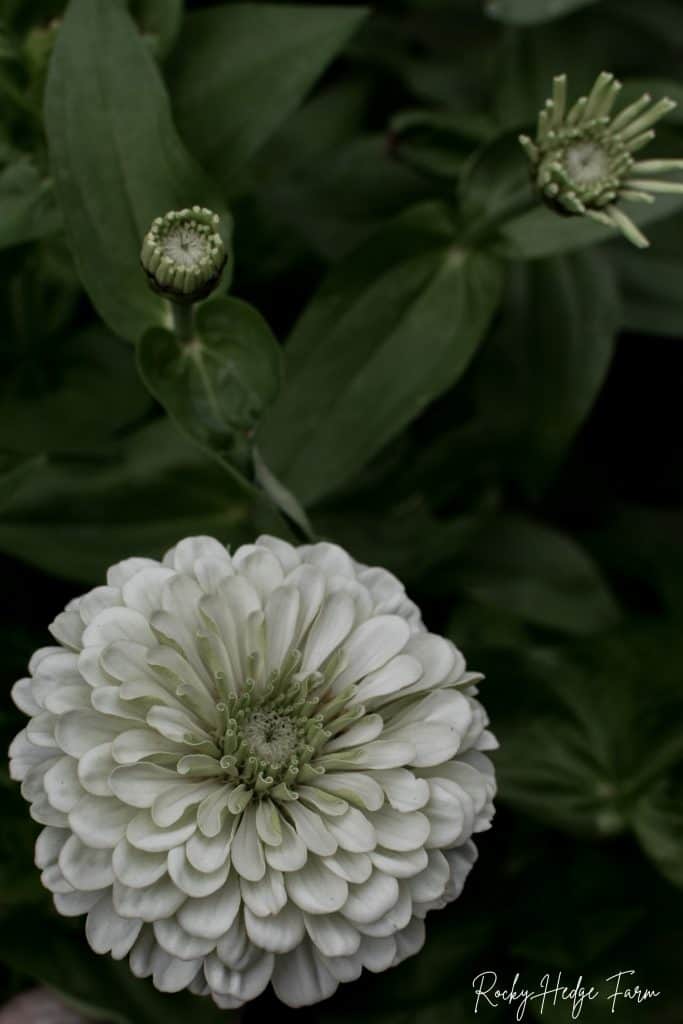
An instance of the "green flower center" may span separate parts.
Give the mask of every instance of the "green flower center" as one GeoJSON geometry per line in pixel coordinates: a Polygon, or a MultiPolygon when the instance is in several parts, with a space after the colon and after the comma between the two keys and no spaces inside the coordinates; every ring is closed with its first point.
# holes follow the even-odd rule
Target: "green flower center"
{"type": "Polygon", "coordinates": [[[172,225],[164,237],[160,241],[162,253],[178,265],[189,268],[196,265],[210,253],[210,233],[206,225],[200,225],[179,223],[172,225]]]}
{"type": "Polygon", "coordinates": [[[219,218],[208,209],[197,207],[171,212],[154,220],[143,241],[141,256],[141,263],[153,288],[166,296],[185,301],[197,301],[208,294],[218,281],[226,260],[225,248],[218,230],[219,218]]]}
{"type": "Polygon", "coordinates": [[[602,146],[594,142],[586,141],[569,146],[565,153],[564,162],[568,175],[579,188],[594,184],[602,180],[610,173],[610,157],[602,146]]]}
{"type": "Polygon", "coordinates": [[[295,753],[299,738],[297,726],[288,716],[274,711],[254,711],[245,721],[242,728],[243,737],[255,757],[268,763],[273,767],[281,765],[295,753]]]}
{"type": "Polygon", "coordinates": [[[598,209],[614,201],[633,162],[631,155],[618,138],[606,136],[601,125],[593,125],[582,129],[570,128],[557,133],[553,144],[540,160],[536,178],[538,185],[548,198],[573,213],[582,212],[585,207],[598,209]]]}
{"type": "Polygon", "coordinates": [[[297,671],[301,662],[300,651],[292,651],[280,671],[273,672],[265,684],[257,685],[251,674],[242,684],[238,692],[228,692],[227,681],[221,672],[215,676],[223,696],[216,706],[220,717],[214,742],[224,751],[219,763],[228,779],[260,796],[266,793],[277,800],[294,800],[296,784],[311,782],[325,771],[324,765],[311,763],[320,754],[328,740],[341,732],[365,713],[362,705],[349,705],[350,689],[338,694],[330,693],[330,683],[339,661],[332,657],[324,670],[302,677],[297,671]]]}

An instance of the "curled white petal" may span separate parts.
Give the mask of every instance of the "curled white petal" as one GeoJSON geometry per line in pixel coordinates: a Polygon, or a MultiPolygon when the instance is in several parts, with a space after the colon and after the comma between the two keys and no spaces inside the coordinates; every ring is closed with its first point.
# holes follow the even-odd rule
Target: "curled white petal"
{"type": "Polygon", "coordinates": [[[208,536],[184,539],[159,562],[134,557],[111,568],[106,584],[71,602],[50,627],[58,645],[37,650],[12,696],[30,721],[10,746],[11,771],[43,830],[36,845],[35,860],[61,914],[86,916],[86,936],[94,951],[129,960],[131,970],[167,993],[186,989],[211,996],[220,1008],[237,1008],[272,984],[279,998],[296,1007],[321,1000],[365,970],[382,971],[422,947],[425,914],[458,896],[477,855],[471,836],[490,827],[496,778],[487,752],[497,746],[463,657],[450,641],[428,633],[401,583],[386,570],[359,565],[339,546],[325,542],[300,547],[266,536],[231,553],[208,536]]]}

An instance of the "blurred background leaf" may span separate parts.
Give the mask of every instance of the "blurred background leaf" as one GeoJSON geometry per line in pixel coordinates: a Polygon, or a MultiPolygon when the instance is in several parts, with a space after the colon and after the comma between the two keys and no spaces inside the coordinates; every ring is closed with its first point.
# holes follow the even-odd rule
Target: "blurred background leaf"
{"type": "Polygon", "coordinates": [[[485,11],[490,16],[508,24],[519,25],[530,25],[544,22],[560,17],[598,0],[484,0],[485,11]]]}
{"type": "Polygon", "coordinates": [[[180,537],[193,534],[212,534],[234,544],[249,536],[248,507],[242,488],[166,421],[157,421],[127,435],[122,441],[70,458],[56,456],[47,460],[41,472],[27,473],[0,513],[0,549],[61,576],[95,585],[100,580],[108,565],[135,553],[157,558],[180,537]]]}
{"type": "Polygon", "coordinates": [[[3,417],[0,423],[0,449],[22,452],[53,452],[88,448],[115,435],[121,428],[141,420],[150,409],[151,401],[138,377],[130,347],[103,327],[94,325],[66,339],[57,347],[44,353],[44,360],[37,360],[35,352],[27,353],[23,361],[4,377],[0,389],[3,417]]]}
{"type": "Polygon", "coordinates": [[[635,833],[645,852],[659,869],[664,877],[679,887],[683,887],[683,795],[679,770],[677,779],[671,778],[662,779],[652,791],[640,798],[632,813],[632,823],[635,833]]]}
{"type": "Polygon", "coordinates": [[[650,332],[679,338],[683,333],[683,298],[681,294],[680,247],[681,232],[683,228],[683,215],[677,214],[655,225],[649,231],[652,246],[641,263],[635,262],[632,254],[616,246],[612,247],[611,255],[618,274],[623,296],[623,327],[627,330],[646,333],[650,332]]]}
{"type": "Polygon", "coordinates": [[[52,233],[60,227],[60,213],[54,201],[52,180],[42,177],[29,154],[11,156],[3,166],[0,177],[0,248],[14,246],[52,233]]]}
{"type": "Polygon", "coordinates": [[[181,28],[184,10],[184,0],[130,0],[129,5],[130,12],[138,25],[143,37],[149,44],[155,56],[159,58],[165,58],[174,46],[181,28]]]}
{"type": "Polygon", "coordinates": [[[500,292],[499,266],[484,254],[460,246],[446,212],[432,205],[413,209],[372,238],[334,271],[296,326],[287,346],[288,376],[285,389],[260,429],[260,445],[274,468],[306,505],[314,502],[339,487],[433,399],[456,382],[466,368],[493,315],[500,292]]]}
{"type": "Polygon", "coordinates": [[[183,37],[170,65],[172,95],[181,133],[199,159],[229,193],[234,190],[249,159],[299,104],[301,99],[368,13],[364,8],[239,3],[196,13],[187,18],[183,31],[183,37]]]}
{"type": "Polygon", "coordinates": [[[573,539],[544,525],[517,517],[498,517],[493,519],[470,541],[461,566],[461,585],[478,601],[535,624],[577,635],[599,632],[612,625],[618,617],[617,607],[596,566],[573,539]]]}
{"type": "Polygon", "coordinates": [[[484,346],[476,371],[477,415],[484,431],[492,437],[492,446],[501,454],[501,471],[517,480],[531,494],[540,492],[555,473],[600,392],[610,366],[621,317],[620,299],[615,278],[607,262],[591,250],[510,267],[503,304],[491,337],[484,346]]]}

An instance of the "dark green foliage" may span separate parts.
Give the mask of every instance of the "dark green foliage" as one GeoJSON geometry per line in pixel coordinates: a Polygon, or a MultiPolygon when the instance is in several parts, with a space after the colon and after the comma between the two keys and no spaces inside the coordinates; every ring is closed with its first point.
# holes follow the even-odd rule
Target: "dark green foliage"
{"type": "MultiPolygon", "coordinates": [[[[451,636],[486,677],[481,693],[498,737],[499,814],[461,899],[429,920],[426,948],[395,971],[364,977],[309,1011],[286,1011],[267,994],[241,1013],[246,1024],[270,1017],[316,1024],[463,1024],[514,1019],[510,1008],[474,1010],[472,979],[485,969],[535,986],[546,971],[604,987],[608,975],[633,966],[641,983],[662,993],[646,1006],[585,1004],[584,1024],[673,1024],[681,1019],[680,951],[683,945],[683,438],[680,412],[683,365],[683,200],[671,195],[635,210],[653,245],[643,253],[586,218],[561,217],[536,201],[517,134],[530,129],[557,72],[583,91],[604,67],[624,78],[624,103],[647,90],[682,99],[683,8],[677,0],[385,0],[374,5],[213,3],[151,0],[4,0],[0,5],[0,525],[0,659],[5,680],[0,725],[4,747],[22,724],[8,691],[65,601],[101,581],[108,565],[130,555],[157,556],[185,535],[212,534],[235,547],[265,530],[297,540],[311,534],[340,542],[358,559],[396,571],[422,609],[429,628],[451,636]],[[141,240],[153,216],[196,202],[218,211],[231,257],[216,295],[198,307],[193,341],[178,341],[167,304],[150,291],[138,263],[141,240]]],[[[122,965],[88,952],[80,923],[57,918],[31,864],[35,827],[4,766],[0,778],[0,961],[9,992],[42,980],[95,1019],[125,1024],[236,1019],[196,996],[161,996],[122,965]]],[[[669,116],[646,157],[683,157],[683,112],[669,116]]],[[[571,1019],[566,1004],[524,1017],[554,1024],[571,1019]]]]}
{"type": "Polygon", "coordinates": [[[122,5],[104,0],[77,0],[69,5],[51,60],[45,96],[45,126],[49,147],[49,158],[69,243],[83,283],[100,316],[120,335],[135,342],[148,327],[163,321],[163,302],[152,294],[130,253],[139,251],[143,237],[153,218],[171,209],[197,204],[222,212],[220,193],[204,176],[184,146],[172,122],[168,95],[149,51],[122,5]]]}
{"type": "Polygon", "coordinates": [[[238,299],[222,298],[201,307],[197,313],[194,339],[188,344],[180,343],[171,331],[154,327],[141,338],[138,348],[138,364],[141,375],[152,394],[159,400],[179,426],[205,448],[229,460],[239,458],[241,436],[254,428],[266,409],[276,398],[281,385],[282,361],[281,350],[265,322],[255,309],[238,299]]]}

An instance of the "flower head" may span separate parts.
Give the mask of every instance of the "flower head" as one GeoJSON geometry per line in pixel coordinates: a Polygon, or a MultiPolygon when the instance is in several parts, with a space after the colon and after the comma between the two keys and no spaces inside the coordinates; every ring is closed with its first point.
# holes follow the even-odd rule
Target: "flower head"
{"type": "Polygon", "coordinates": [[[588,96],[583,96],[567,110],[567,75],[556,76],[553,83],[553,94],[539,114],[537,132],[534,140],[525,135],[520,136],[520,142],[532,163],[535,183],[545,200],[560,213],[587,216],[621,231],[635,246],[646,247],[649,243],[621,207],[620,201],[652,203],[657,193],[683,193],[683,183],[662,181],[648,176],[683,169],[683,160],[662,160],[638,161],[634,155],[654,138],[653,125],[677,106],[674,101],[664,98],[653,104],[648,93],[613,117],[612,109],[622,84],[604,71],[596,80],[588,96]]]}
{"type": "Polygon", "coordinates": [[[218,231],[219,217],[208,209],[195,206],[190,209],[170,212],[154,220],[143,241],[141,253],[141,263],[154,290],[176,301],[192,303],[207,296],[217,284],[226,261],[226,254],[222,239],[218,231]]]}
{"type": "Polygon", "coordinates": [[[271,984],[284,1003],[302,1006],[325,998],[364,969],[385,970],[422,946],[425,914],[458,896],[477,853],[471,835],[490,826],[495,781],[486,751],[496,745],[475,692],[477,680],[452,642],[427,632],[400,582],[388,572],[355,563],[341,548],[325,542],[298,548],[266,535],[230,554],[213,538],[186,538],[159,562],[135,557],[112,567],[104,585],[71,602],[50,627],[59,645],[37,650],[12,696],[31,720],[11,745],[11,769],[43,830],[36,844],[36,862],[61,914],[87,914],[86,935],[94,951],[128,959],[136,976],[151,976],[158,989],[207,993],[222,1007],[240,1006],[271,984]]]}

